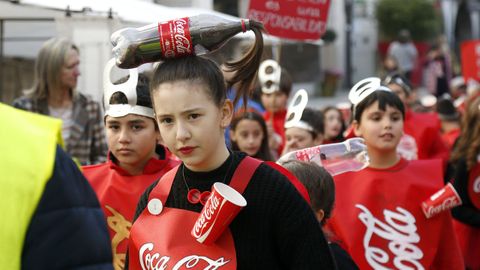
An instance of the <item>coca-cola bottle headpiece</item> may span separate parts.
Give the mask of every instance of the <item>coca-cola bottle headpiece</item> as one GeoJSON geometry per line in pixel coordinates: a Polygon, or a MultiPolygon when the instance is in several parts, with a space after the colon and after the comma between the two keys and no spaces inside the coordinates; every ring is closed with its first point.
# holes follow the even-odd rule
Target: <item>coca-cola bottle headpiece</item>
{"type": "Polygon", "coordinates": [[[225,70],[235,75],[227,81],[227,87],[237,86],[234,104],[242,97],[245,105],[251,91],[263,53],[263,38],[262,33],[264,29],[263,24],[254,20],[231,20],[212,15],[198,15],[149,25],[139,28],[128,28],[120,30],[112,34],[111,39],[113,46],[113,53],[116,58],[117,65],[121,68],[134,68],[145,63],[155,62],[180,57],[204,54],[216,50],[238,33],[250,30],[255,34],[255,41],[248,51],[238,60],[224,63],[225,70]]]}
{"type": "Polygon", "coordinates": [[[212,15],[201,14],[196,16],[179,18],[164,22],[155,23],[138,28],[125,28],[114,32],[111,36],[111,41],[114,46],[112,51],[117,61],[117,65],[121,68],[133,68],[145,63],[155,62],[166,59],[182,57],[190,55],[201,55],[215,50],[221,47],[225,42],[238,33],[252,30],[260,24],[257,22],[246,19],[242,19],[235,21],[212,15]]]}

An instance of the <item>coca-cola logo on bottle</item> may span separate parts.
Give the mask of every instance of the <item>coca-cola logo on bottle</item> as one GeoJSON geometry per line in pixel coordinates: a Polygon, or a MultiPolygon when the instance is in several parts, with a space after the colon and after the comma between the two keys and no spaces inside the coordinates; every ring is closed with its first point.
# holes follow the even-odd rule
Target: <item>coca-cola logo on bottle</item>
{"type": "Polygon", "coordinates": [[[313,156],[317,155],[320,153],[320,149],[317,147],[310,147],[312,148],[307,148],[299,150],[295,153],[296,155],[297,160],[305,161],[309,161],[311,160],[313,156]]]}
{"type": "Polygon", "coordinates": [[[158,30],[159,30],[160,42],[162,49],[162,53],[165,58],[172,58],[179,57],[187,55],[191,55],[194,53],[192,49],[192,40],[190,35],[189,24],[188,25],[189,19],[187,18],[181,18],[163,23],[159,23],[158,30]]]}
{"type": "Polygon", "coordinates": [[[223,256],[215,260],[208,257],[194,254],[186,256],[176,262],[171,262],[174,263],[172,268],[169,267],[169,263],[172,257],[166,255],[162,255],[157,252],[153,252],[154,247],[154,243],[146,243],[141,246],[138,253],[140,265],[142,270],[159,270],[170,269],[174,270],[183,269],[212,269],[210,270],[218,269],[230,262],[230,260],[226,260],[223,256]]]}
{"type": "Polygon", "coordinates": [[[186,19],[177,19],[179,20],[174,20],[174,37],[175,43],[176,53],[184,55],[185,54],[191,54],[191,42],[190,35],[188,31],[188,20],[186,19]]]}
{"type": "Polygon", "coordinates": [[[223,198],[217,196],[213,193],[205,206],[205,208],[202,212],[201,216],[200,217],[197,221],[194,226],[193,233],[195,237],[200,238],[203,234],[204,232],[208,231],[208,228],[214,225],[210,222],[213,221],[220,211],[218,209],[220,205],[223,198]]]}

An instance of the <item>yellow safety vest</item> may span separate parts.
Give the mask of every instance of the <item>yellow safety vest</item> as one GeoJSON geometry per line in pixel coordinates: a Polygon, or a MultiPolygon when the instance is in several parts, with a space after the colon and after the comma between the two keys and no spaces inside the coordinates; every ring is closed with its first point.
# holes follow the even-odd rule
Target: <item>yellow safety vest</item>
{"type": "Polygon", "coordinates": [[[53,171],[57,144],[63,144],[61,136],[61,121],[48,117],[15,109],[0,102],[0,204],[2,208],[2,213],[0,225],[0,269],[20,269],[22,252],[24,242],[27,230],[34,212],[43,193],[46,184],[52,175],[53,171]]]}

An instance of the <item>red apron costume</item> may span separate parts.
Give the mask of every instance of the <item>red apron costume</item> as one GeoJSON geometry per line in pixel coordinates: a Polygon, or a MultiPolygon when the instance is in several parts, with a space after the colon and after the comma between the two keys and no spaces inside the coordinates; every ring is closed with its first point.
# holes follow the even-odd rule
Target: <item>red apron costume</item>
{"type": "Polygon", "coordinates": [[[328,226],[361,269],[464,269],[457,241],[452,226],[452,219],[448,210],[428,220],[422,212],[420,204],[443,186],[443,182],[441,164],[439,160],[408,161],[401,159],[396,165],[387,169],[379,169],[367,168],[358,172],[351,172],[335,176],[336,194],[335,208],[332,217],[329,221],[328,226]]]}
{"type": "MultiPolygon", "coordinates": [[[[454,227],[457,234],[460,246],[462,252],[466,267],[469,269],[480,269],[480,229],[469,225],[454,219],[454,227]]],[[[467,185],[468,198],[471,203],[476,211],[480,212],[480,163],[478,163],[470,171],[468,180],[467,185]]]]}
{"type": "Polygon", "coordinates": [[[136,207],[139,199],[147,187],[160,178],[167,172],[179,163],[170,159],[162,160],[154,158],[150,159],[144,168],[143,174],[134,176],[129,173],[117,165],[111,160],[109,154],[109,161],[105,163],[83,167],[83,172],[95,191],[101,206],[105,214],[112,244],[112,248],[114,260],[114,267],[116,270],[124,268],[128,240],[136,207]]]}
{"type": "MultiPolygon", "coordinates": [[[[163,176],[149,196],[149,203],[153,199],[160,199],[162,210],[157,215],[151,214],[147,206],[132,226],[129,247],[129,270],[144,269],[236,269],[237,264],[234,240],[228,227],[215,243],[208,245],[200,244],[190,233],[200,213],[181,209],[164,207],[172,186],[178,166],[163,176]]],[[[229,185],[242,194],[254,172],[262,162],[246,156],[236,169],[229,185]]]]}
{"type": "Polygon", "coordinates": [[[285,137],[285,129],[284,127],[287,110],[280,110],[282,111],[275,112],[273,115],[273,119],[270,118],[272,118],[272,114],[270,112],[266,111],[263,116],[266,122],[272,121],[273,125],[273,130],[280,136],[282,140],[279,148],[277,152],[279,156],[280,156],[282,152],[285,145],[286,140],[285,137]]]}
{"type": "Polygon", "coordinates": [[[417,113],[407,110],[405,115],[404,128],[405,133],[413,137],[417,143],[418,155],[418,159],[436,159],[434,158],[442,159],[443,163],[447,161],[449,157],[449,152],[440,135],[440,121],[437,115],[430,113],[417,113]]]}

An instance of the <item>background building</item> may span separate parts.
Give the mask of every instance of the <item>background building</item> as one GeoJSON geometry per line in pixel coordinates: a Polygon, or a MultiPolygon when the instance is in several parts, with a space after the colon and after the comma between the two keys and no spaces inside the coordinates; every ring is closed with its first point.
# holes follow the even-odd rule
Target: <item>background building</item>
{"type": "MultiPolygon", "coordinates": [[[[31,84],[34,60],[42,43],[51,37],[58,35],[70,37],[80,47],[81,67],[78,89],[100,100],[102,92],[102,67],[111,56],[110,34],[123,27],[136,27],[154,22],[209,12],[216,15],[244,17],[250,0],[101,0],[64,0],[52,1],[30,0],[0,1],[0,101],[9,103],[31,84]]],[[[313,95],[337,94],[344,95],[352,83],[366,77],[378,74],[379,58],[379,42],[378,25],[375,12],[377,3],[383,0],[331,0],[328,18],[327,29],[335,38],[327,42],[308,43],[287,41],[269,37],[266,41],[266,48],[264,57],[278,59],[284,67],[290,71],[295,82],[294,89],[305,88],[313,95]]],[[[459,44],[465,40],[480,39],[480,0],[435,0],[435,5],[443,21],[443,31],[452,49],[459,55],[459,44]]],[[[243,37],[229,42],[218,57],[235,57],[247,42],[243,37]]]]}

